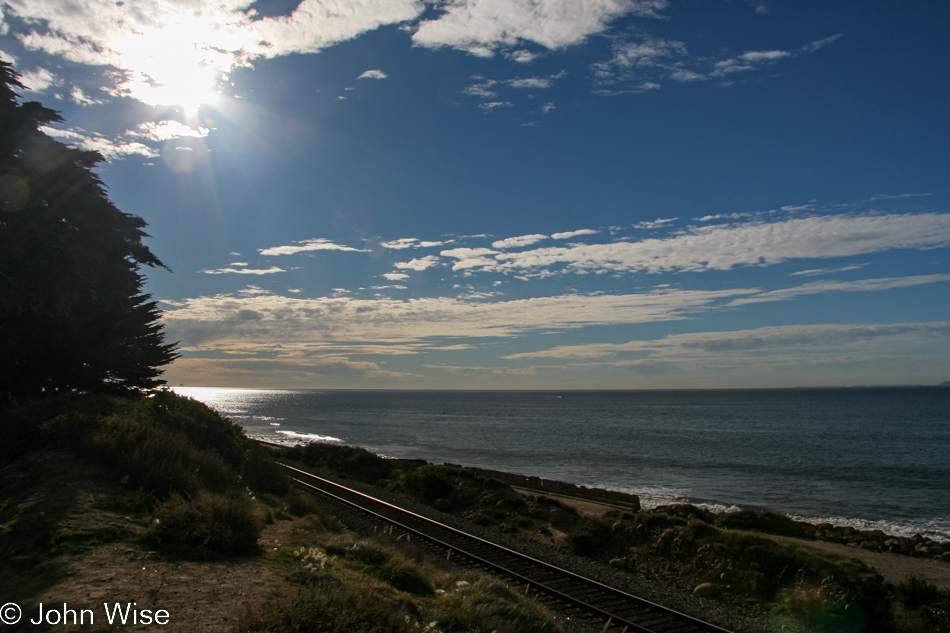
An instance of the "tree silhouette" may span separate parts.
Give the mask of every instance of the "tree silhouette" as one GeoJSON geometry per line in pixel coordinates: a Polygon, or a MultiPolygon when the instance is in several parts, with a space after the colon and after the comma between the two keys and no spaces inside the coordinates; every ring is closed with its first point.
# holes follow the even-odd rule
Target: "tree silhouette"
{"type": "Polygon", "coordinates": [[[68,147],[43,133],[42,125],[63,120],[58,114],[36,102],[18,103],[16,89],[24,89],[11,63],[0,61],[0,391],[16,399],[33,398],[73,390],[124,392],[163,384],[160,368],[178,357],[174,344],[165,344],[161,314],[149,295],[142,293],[144,279],[139,267],[165,266],[143,243],[145,222],[137,216],[121,212],[109,199],[102,182],[92,170],[103,158],[101,154],[68,147]]]}

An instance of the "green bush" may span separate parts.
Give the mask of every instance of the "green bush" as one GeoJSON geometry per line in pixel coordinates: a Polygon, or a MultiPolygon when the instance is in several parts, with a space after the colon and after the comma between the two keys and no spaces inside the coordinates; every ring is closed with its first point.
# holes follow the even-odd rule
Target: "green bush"
{"type": "Polygon", "coordinates": [[[113,417],[100,426],[83,444],[83,453],[100,464],[116,471],[130,486],[140,488],[160,499],[166,498],[172,494],[193,495],[203,488],[216,492],[242,489],[237,473],[216,454],[209,451],[196,449],[181,433],[121,417],[113,417]]]}
{"type": "Polygon", "coordinates": [[[298,446],[286,451],[287,459],[302,461],[310,465],[328,469],[368,483],[376,483],[391,477],[393,473],[392,463],[362,448],[326,443],[312,443],[304,446],[298,446]]]}
{"type": "Polygon", "coordinates": [[[935,603],[940,599],[940,592],[937,587],[914,575],[904,582],[899,584],[895,587],[895,594],[902,604],[910,608],[916,608],[935,603]]]}
{"type": "Polygon", "coordinates": [[[230,555],[247,553],[256,548],[262,525],[250,502],[244,498],[236,498],[210,494],[203,494],[191,499],[187,499],[175,493],[169,499],[158,505],[153,514],[153,522],[145,538],[162,546],[230,555]]]}
{"type": "Polygon", "coordinates": [[[795,521],[783,515],[767,511],[738,511],[722,513],[715,519],[715,525],[726,529],[749,530],[775,535],[809,539],[814,535],[814,527],[808,524],[795,521]]]}
{"type": "Polygon", "coordinates": [[[567,535],[566,540],[568,545],[573,553],[584,556],[595,554],[604,550],[608,545],[611,534],[609,526],[605,522],[586,518],[579,521],[567,535]]]}
{"type": "Polygon", "coordinates": [[[179,432],[185,436],[196,448],[215,452],[228,464],[239,471],[245,460],[245,448],[252,442],[244,435],[241,427],[220,416],[217,412],[200,402],[168,391],[157,391],[149,397],[138,400],[125,414],[127,418],[153,426],[179,432]]]}
{"type": "Polygon", "coordinates": [[[41,424],[40,429],[40,436],[44,441],[61,446],[70,446],[74,445],[91,432],[98,425],[99,419],[79,411],[64,412],[41,424]]]}
{"type": "Polygon", "coordinates": [[[455,482],[451,476],[452,474],[447,467],[434,465],[427,465],[411,471],[404,476],[403,485],[408,492],[416,494],[427,502],[432,503],[440,499],[451,500],[455,489],[455,482]]]}
{"type": "Polygon", "coordinates": [[[428,596],[434,594],[434,589],[422,573],[417,565],[401,557],[392,557],[382,568],[379,577],[397,590],[406,592],[416,596],[428,596]]]}
{"type": "Polygon", "coordinates": [[[497,581],[488,579],[481,579],[469,585],[448,593],[434,601],[429,608],[423,611],[424,621],[437,623],[435,628],[444,633],[470,633],[474,632],[515,633],[557,633],[559,628],[536,603],[515,595],[506,587],[497,581]]]}

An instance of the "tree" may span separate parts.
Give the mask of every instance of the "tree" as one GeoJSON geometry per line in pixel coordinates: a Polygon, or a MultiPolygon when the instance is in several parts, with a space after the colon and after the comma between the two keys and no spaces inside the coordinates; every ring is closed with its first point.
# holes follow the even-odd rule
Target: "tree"
{"type": "Polygon", "coordinates": [[[174,344],[165,344],[161,314],[150,295],[141,293],[145,279],[139,271],[141,265],[166,267],[143,243],[145,222],[141,218],[120,211],[108,198],[104,186],[92,169],[103,160],[102,154],[68,147],[43,133],[41,126],[62,120],[58,113],[35,102],[18,103],[16,89],[24,89],[12,65],[0,59],[0,390],[20,400],[73,390],[122,392],[162,385],[160,368],[178,357],[174,344]]]}

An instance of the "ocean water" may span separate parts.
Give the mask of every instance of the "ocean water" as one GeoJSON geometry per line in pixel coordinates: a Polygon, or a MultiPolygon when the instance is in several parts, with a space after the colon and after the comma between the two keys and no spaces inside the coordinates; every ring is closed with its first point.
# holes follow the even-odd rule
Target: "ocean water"
{"type": "Polygon", "coordinates": [[[328,441],[363,447],[382,455],[490,468],[639,494],[644,507],[687,501],[719,510],[742,508],[768,509],[813,522],[821,521],[907,536],[918,533],[940,540],[950,540],[950,388],[871,388],[849,389],[592,391],[454,391],[264,390],[178,388],[174,390],[206,403],[245,428],[249,437],[287,444],[310,441],[328,441]]]}

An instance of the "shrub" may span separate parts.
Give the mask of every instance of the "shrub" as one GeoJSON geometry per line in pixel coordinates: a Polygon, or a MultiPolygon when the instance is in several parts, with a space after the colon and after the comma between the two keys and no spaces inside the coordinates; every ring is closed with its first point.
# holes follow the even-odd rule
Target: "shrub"
{"type": "Polygon", "coordinates": [[[427,465],[411,471],[403,477],[403,485],[408,492],[418,495],[427,502],[432,503],[440,499],[451,499],[455,489],[455,483],[447,471],[447,467],[432,465],[427,465]]]}
{"type": "Polygon", "coordinates": [[[798,585],[792,588],[781,591],[771,610],[770,619],[777,630],[807,633],[865,633],[869,622],[866,614],[857,608],[852,609],[841,594],[830,587],[809,585],[798,585]]]}
{"type": "Polygon", "coordinates": [[[591,555],[601,551],[607,546],[611,534],[609,526],[605,523],[597,520],[587,519],[581,519],[567,535],[567,544],[576,555],[591,555]]]}
{"type": "Polygon", "coordinates": [[[285,508],[287,512],[294,516],[301,517],[311,514],[318,515],[322,517],[324,513],[322,508],[313,495],[296,489],[289,492],[285,498],[287,502],[285,508]]]}
{"type": "Polygon", "coordinates": [[[153,515],[153,523],[148,531],[147,538],[161,545],[192,550],[200,550],[226,555],[243,554],[255,548],[261,531],[261,523],[248,500],[209,494],[204,494],[192,499],[186,499],[176,493],[157,507],[153,515]]]}
{"type": "Polygon", "coordinates": [[[66,413],[62,413],[43,423],[40,427],[40,435],[43,440],[57,445],[66,446],[74,445],[93,430],[98,423],[98,419],[78,411],[71,411],[66,413]]]}
{"type": "Polygon", "coordinates": [[[758,512],[754,511],[723,512],[715,519],[715,525],[728,529],[749,530],[776,535],[800,538],[811,538],[814,533],[814,527],[808,524],[795,521],[783,515],[767,511],[758,512]]]}
{"type": "Polygon", "coordinates": [[[288,459],[297,459],[311,465],[335,471],[368,483],[376,483],[392,476],[393,468],[390,462],[362,448],[323,443],[312,443],[305,446],[299,446],[287,452],[288,459]]]}
{"type": "Polygon", "coordinates": [[[498,581],[487,579],[481,579],[471,584],[446,594],[432,603],[430,608],[423,611],[424,621],[437,621],[437,629],[444,633],[492,632],[499,633],[557,633],[559,629],[542,608],[530,600],[517,596],[498,581]]]}
{"type": "Polygon", "coordinates": [[[217,492],[242,489],[236,472],[212,452],[196,449],[181,433],[128,419],[113,417],[84,442],[83,452],[99,464],[109,467],[128,477],[127,483],[162,499],[174,494],[191,495],[204,488],[217,492]]]}
{"type": "Polygon", "coordinates": [[[150,397],[139,400],[126,414],[128,418],[148,425],[179,432],[185,436],[196,448],[215,452],[229,465],[239,470],[244,461],[244,447],[251,441],[243,435],[242,428],[226,419],[203,403],[168,391],[158,391],[150,397]]]}
{"type": "Polygon", "coordinates": [[[906,581],[895,586],[895,594],[902,604],[910,608],[917,608],[937,602],[940,597],[940,592],[938,588],[917,576],[913,575],[906,581]]]}
{"type": "Polygon", "coordinates": [[[297,633],[303,631],[318,633],[410,633],[420,631],[403,612],[403,604],[391,593],[369,584],[334,582],[324,582],[317,586],[302,590],[296,596],[271,598],[260,605],[250,605],[239,616],[232,630],[236,633],[297,633]]]}
{"type": "Polygon", "coordinates": [[[383,566],[379,578],[396,589],[417,596],[427,596],[435,594],[432,586],[415,564],[401,557],[393,557],[383,566]]]}
{"type": "Polygon", "coordinates": [[[241,472],[246,485],[255,491],[280,495],[286,495],[291,489],[291,482],[284,469],[277,464],[267,449],[248,440],[241,472]]]}

